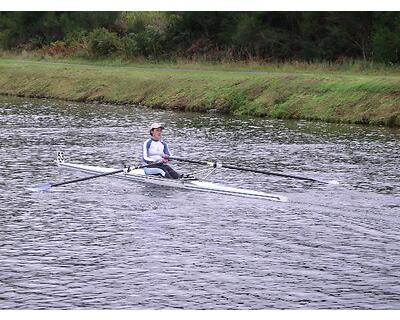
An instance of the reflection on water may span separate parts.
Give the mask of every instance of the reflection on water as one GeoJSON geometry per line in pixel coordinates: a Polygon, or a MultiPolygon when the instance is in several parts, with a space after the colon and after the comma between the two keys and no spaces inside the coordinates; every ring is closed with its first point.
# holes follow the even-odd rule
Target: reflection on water
{"type": "MultiPolygon", "coordinates": [[[[0,99],[0,309],[104,308],[121,309],[161,309],[165,308],[208,309],[330,308],[395,309],[400,307],[399,265],[400,213],[399,130],[390,128],[245,118],[233,118],[214,115],[178,113],[123,106],[81,104],[66,102],[4,98],[0,99]],[[243,166],[342,182],[339,187],[316,185],[308,182],[222,169],[211,177],[211,181],[286,195],[291,202],[280,203],[156,187],[108,178],[102,178],[58,188],[46,193],[30,193],[23,188],[36,183],[74,178],[81,174],[57,168],[54,163],[56,151],[63,150],[68,160],[120,168],[122,162],[138,163],[142,143],[147,137],[148,127],[154,120],[167,124],[164,135],[175,155],[201,160],[212,159],[243,166]]],[[[174,164],[182,171],[191,170],[193,165],[174,164]]]]}

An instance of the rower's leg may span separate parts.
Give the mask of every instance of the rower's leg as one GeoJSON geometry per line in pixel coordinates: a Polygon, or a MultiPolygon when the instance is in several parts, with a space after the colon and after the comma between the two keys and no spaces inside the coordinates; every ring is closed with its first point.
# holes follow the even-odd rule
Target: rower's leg
{"type": "Polygon", "coordinates": [[[144,168],[145,173],[154,175],[161,174],[163,177],[173,179],[177,179],[181,176],[178,173],[169,166],[165,164],[158,163],[144,168]]]}
{"type": "Polygon", "coordinates": [[[167,177],[165,171],[159,168],[152,167],[148,167],[144,168],[145,175],[160,175],[164,177],[167,177]]]}
{"type": "Polygon", "coordinates": [[[169,179],[173,179],[173,178],[168,171],[164,171],[165,173],[164,177],[169,179]]]}
{"type": "Polygon", "coordinates": [[[167,176],[167,173],[170,177],[170,178],[174,179],[178,179],[180,176],[176,171],[169,166],[164,164],[163,169],[166,173],[167,176]]]}

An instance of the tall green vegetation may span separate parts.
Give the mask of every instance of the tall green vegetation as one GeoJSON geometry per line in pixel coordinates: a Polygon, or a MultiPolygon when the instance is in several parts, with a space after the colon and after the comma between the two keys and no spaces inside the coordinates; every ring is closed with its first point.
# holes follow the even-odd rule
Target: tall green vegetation
{"type": "Polygon", "coordinates": [[[120,13],[114,12],[107,13],[101,12],[0,12],[0,46],[4,49],[15,49],[22,48],[33,49],[40,48],[55,41],[64,39],[69,35],[76,32],[84,31],[89,32],[94,29],[99,27],[112,28],[114,24],[120,13]]]}
{"type": "Polygon", "coordinates": [[[395,64],[400,62],[400,12],[2,12],[0,16],[0,50],[38,50],[43,54],[53,54],[70,56],[101,57],[117,56],[129,59],[141,58],[163,60],[171,60],[179,58],[196,59],[211,61],[297,61],[314,62],[329,61],[340,62],[355,59],[395,64]]]}

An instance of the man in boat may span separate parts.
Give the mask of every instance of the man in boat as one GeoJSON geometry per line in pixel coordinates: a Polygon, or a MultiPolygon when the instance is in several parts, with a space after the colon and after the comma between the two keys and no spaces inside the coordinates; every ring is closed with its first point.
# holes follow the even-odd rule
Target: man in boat
{"type": "Polygon", "coordinates": [[[150,138],[145,141],[143,145],[143,161],[145,165],[152,164],[152,165],[145,167],[144,170],[145,174],[150,175],[160,175],[166,178],[178,179],[181,176],[167,164],[171,155],[171,153],[166,142],[163,141],[161,137],[164,126],[159,123],[153,123],[150,128],[150,138]]]}

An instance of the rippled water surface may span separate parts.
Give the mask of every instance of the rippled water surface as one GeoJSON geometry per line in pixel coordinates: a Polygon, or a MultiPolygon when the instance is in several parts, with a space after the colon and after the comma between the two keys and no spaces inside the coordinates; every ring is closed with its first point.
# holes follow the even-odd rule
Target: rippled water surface
{"type": "MultiPolygon", "coordinates": [[[[162,309],[166,308],[203,309],[339,308],[400,309],[400,130],[388,128],[246,118],[232,118],[215,115],[178,113],[123,106],[97,105],[1,97],[0,105],[0,309],[162,309]],[[57,151],[63,150],[67,161],[121,168],[123,161],[137,165],[143,141],[147,138],[149,125],[156,120],[165,123],[164,137],[175,155],[200,160],[217,159],[231,164],[327,180],[339,180],[340,186],[322,185],[297,180],[223,169],[211,176],[210,181],[286,195],[290,202],[283,203],[157,187],[105,177],[53,189],[49,192],[29,192],[24,187],[47,181],[57,182],[85,176],[81,173],[58,168],[54,162],[57,151]]],[[[194,166],[177,163],[173,166],[183,172],[191,171],[194,166]]]]}

